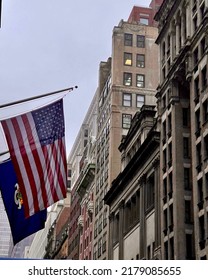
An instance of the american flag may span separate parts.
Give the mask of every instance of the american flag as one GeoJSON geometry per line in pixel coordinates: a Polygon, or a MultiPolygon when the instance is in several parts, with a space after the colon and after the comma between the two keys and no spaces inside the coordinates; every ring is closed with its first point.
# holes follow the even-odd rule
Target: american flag
{"type": "Polygon", "coordinates": [[[25,212],[25,216],[28,217],[46,208],[56,202],[66,197],[66,189],[67,183],[66,166],[65,131],[63,105],[63,100],[61,99],[49,105],[28,113],[8,119],[2,121],[2,126],[5,134],[11,157],[14,166],[23,200],[25,212]]]}

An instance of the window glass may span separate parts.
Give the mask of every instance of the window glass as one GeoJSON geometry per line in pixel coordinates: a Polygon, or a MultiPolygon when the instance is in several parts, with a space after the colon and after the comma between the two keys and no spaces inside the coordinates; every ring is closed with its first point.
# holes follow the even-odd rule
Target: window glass
{"type": "Polygon", "coordinates": [[[124,85],[129,86],[133,85],[132,84],[132,74],[130,73],[124,73],[124,85]]]}
{"type": "Polygon", "coordinates": [[[137,35],[137,47],[142,48],[146,47],[145,46],[145,36],[141,35],[137,35]]]}
{"type": "Polygon", "coordinates": [[[149,24],[149,19],[145,18],[140,18],[140,23],[147,25],[149,24]]]}
{"type": "Polygon", "coordinates": [[[125,33],[124,36],[124,45],[127,46],[132,46],[133,44],[133,35],[128,33],[125,33]]]}
{"type": "Polygon", "coordinates": [[[131,120],[132,118],[131,114],[122,114],[122,128],[129,129],[131,124],[131,120]]]}
{"type": "Polygon", "coordinates": [[[145,86],[145,79],[144,75],[138,74],[136,76],[136,86],[142,88],[146,87],[145,86]]]}
{"type": "Polygon", "coordinates": [[[141,108],[144,104],[144,95],[137,95],[136,97],[136,101],[137,103],[136,104],[137,108],[141,108]]]}
{"type": "Polygon", "coordinates": [[[124,65],[131,66],[132,66],[132,53],[126,53],[125,51],[124,56],[124,65]]]}
{"type": "Polygon", "coordinates": [[[123,95],[123,106],[130,107],[131,107],[132,98],[131,94],[125,93],[123,95]]]}
{"type": "Polygon", "coordinates": [[[142,54],[137,54],[136,66],[140,68],[144,68],[145,66],[145,56],[142,54]]]}

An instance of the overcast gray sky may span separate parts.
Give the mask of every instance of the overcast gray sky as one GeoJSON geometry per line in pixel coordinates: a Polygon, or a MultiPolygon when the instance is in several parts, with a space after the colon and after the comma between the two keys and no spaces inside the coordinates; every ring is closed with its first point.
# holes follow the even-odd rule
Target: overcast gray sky
{"type": "MultiPolygon", "coordinates": [[[[98,84],[98,70],[100,61],[106,61],[111,54],[111,39],[113,27],[117,25],[121,19],[127,20],[130,13],[134,5],[148,7],[151,1],[139,0],[56,0],[3,0],[2,21],[2,26],[0,30],[0,104],[3,104],[30,97],[78,85],[78,89],[64,97],[65,122],[66,126],[66,139],[67,155],[68,155],[77,135],[98,84]]],[[[30,107],[35,110],[36,102],[29,103],[10,107],[6,109],[0,109],[0,119],[12,116],[17,113],[25,113],[30,107]]],[[[5,141],[2,141],[2,129],[0,132],[0,152],[4,152],[7,147],[5,141]]],[[[40,100],[44,104],[46,100],[40,100]]]]}

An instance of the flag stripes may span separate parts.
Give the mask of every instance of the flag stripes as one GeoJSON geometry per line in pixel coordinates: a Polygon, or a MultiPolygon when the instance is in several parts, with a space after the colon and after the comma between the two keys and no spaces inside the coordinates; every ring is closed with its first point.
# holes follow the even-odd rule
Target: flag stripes
{"type": "Polygon", "coordinates": [[[63,116],[62,112],[63,104],[62,100],[61,100],[46,107],[47,113],[44,112],[44,108],[31,112],[6,120],[2,120],[2,126],[4,130],[11,156],[17,176],[21,191],[23,196],[25,213],[26,217],[30,216],[51,205],[57,201],[66,197],[66,178],[67,174],[66,165],[65,141],[62,121],[63,116]],[[45,138],[39,132],[43,133],[45,138]]]}

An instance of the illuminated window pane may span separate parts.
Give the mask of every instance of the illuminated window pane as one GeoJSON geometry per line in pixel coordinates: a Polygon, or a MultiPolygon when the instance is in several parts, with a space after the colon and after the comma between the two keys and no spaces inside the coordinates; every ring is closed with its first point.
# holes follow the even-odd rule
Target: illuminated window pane
{"type": "Polygon", "coordinates": [[[131,66],[132,64],[132,53],[124,53],[124,65],[131,66]]]}
{"type": "Polygon", "coordinates": [[[133,85],[132,84],[132,73],[124,73],[124,85],[129,86],[133,85]]]}
{"type": "Polygon", "coordinates": [[[142,88],[146,87],[145,86],[145,76],[140,74],[136,75],[136,86],[142,88]]]}

